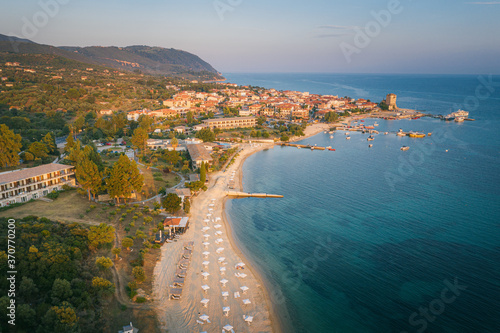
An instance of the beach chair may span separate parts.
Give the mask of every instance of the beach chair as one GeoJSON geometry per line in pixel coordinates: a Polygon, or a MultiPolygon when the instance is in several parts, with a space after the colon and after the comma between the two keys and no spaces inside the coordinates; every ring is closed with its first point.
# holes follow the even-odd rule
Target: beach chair
{"type": "Polygon", "coordinates": [[[204,324],[205,323],[199,320],[197,320],[196,322],[201,325],[202,325],[204,324]]]}
{"type": "Polygon", "coordinates": [[[211,323],[211,322],[208,318],[206,321],[207,323],[211,323]]]}

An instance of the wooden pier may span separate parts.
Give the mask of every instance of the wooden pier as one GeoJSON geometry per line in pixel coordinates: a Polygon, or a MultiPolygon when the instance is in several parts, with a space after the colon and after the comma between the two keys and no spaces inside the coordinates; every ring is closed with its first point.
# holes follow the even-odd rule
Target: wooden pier
{"type": "Polygon", "coordinates": [[[283,146],[293,147],[300,148],[315,150],[323,150],[323,151],[327,149],[326,147],[317,146],[305,145],[300,144],[284,143],[278,143],[278,145],[283,146]]]}

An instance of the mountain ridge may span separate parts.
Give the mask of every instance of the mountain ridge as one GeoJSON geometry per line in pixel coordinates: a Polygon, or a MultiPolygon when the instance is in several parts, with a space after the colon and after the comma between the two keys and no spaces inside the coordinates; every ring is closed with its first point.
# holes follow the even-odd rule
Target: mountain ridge
{"type": "Polygon", "coordinates": [[[0,34],[0,52],[15,52],[33,54],[52,54],[60,56],[85,63],[106,66],[122,70],[137,71],[147,74],[185,77],[183,76],[198,77],[210,80],[222,78],[221,74],[208,63],[196,55],[186,51],[169,48],[164,48],[156,46],[136,45],[124,47],[110,46],[89,46],[85,47],[71,46],[63,46],[59,47],[36,43],[29,40],[0,34]]]}

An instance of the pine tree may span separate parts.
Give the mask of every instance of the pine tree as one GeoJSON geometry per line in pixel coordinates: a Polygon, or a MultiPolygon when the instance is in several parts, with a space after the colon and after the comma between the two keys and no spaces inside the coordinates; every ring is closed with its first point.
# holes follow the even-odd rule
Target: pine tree
{"type": "Polygon", "coordinates": [[[147,132],[144,128],[140,127],[139,127],[134,130],[134,131],[133,135],[131,139],[132,144],[141,150],[142,154],[144,154],[146,150],[146,145],[148,137],[148,133],[147,132]]]}
{"type": "Polygon", "coordinates": [[[47,147],[49,151],[49,154],[54,154],[56,151],[56,146],[54,137],[52,136],[50,132],[43,137],[41,142],[45,144],[47,147]]]}
{"type": "Polygon", "coordinates": [[[116,198],[118,203],[120,197],[130,198],[132,191],[140,192],[144,183],[144,177],[140,173],[135,162],[136,161],[130,161],[128,157],[124,155],[121,155],[118,161],[114,164],[106,181],[108,192],[111,197],[116,198]]]}
{"type": "Polygon", "coordinates": [[[89,202],[91,199],[91,193],[95,199],[95,197],[98,192],[102,187],[102,180],[103,176],[101,172],[99,171],[97,166],[94,162],[90,160],[88,156],[85,156],[81,162],[76,165],[75,173],[78,181],[81,186],[88,191],[89,202]]]}
{"type": "Polygon", "coordinates": [[[204,185],[206,181],[206,166],[204,162],[202,162],[200,169],[200,180],[204,185]]]}
{"type": "Polygon", "coordinates": [[[18,164],[20,159],[18,155],[21,149],[22,145],[22,139],[20,135],[16,134],[12,131],[4,124],[0,124],[0,167],[5,167],[14,166],[18,164]]]}
{"type": "Polygon", "coordinates": [[[75,144],[74,137],[73,139],[73,134],[71,131],[66,139],[66,144],[64,148],[64,150],[66,153],[70,152],[73,147],[75,144]]]}
{"type": "Polygon", "coordinates": [[[27,151],[34,155],[37,158],[41,158],[48,157],[49,150],[47,146],[44,143],[40,142],[33,142],[29,147],[27,151]]]}

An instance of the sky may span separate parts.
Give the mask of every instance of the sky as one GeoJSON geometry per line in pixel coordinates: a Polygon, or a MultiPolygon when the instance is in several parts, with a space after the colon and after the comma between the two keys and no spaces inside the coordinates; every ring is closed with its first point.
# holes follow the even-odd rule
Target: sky
{"type": "Polygon", "coordinates": [[[0,0],[0,33],[29,39],[38,43],[59,46],[116,46],[145,45],[179,49],[196,54],[222,73],[243,72],[291,72],[457,74],[500,74],[500,1],[422,0],[313,0],[306,1],[286,0],[142,0],[32,0],[14,1],[0,0]]]}

